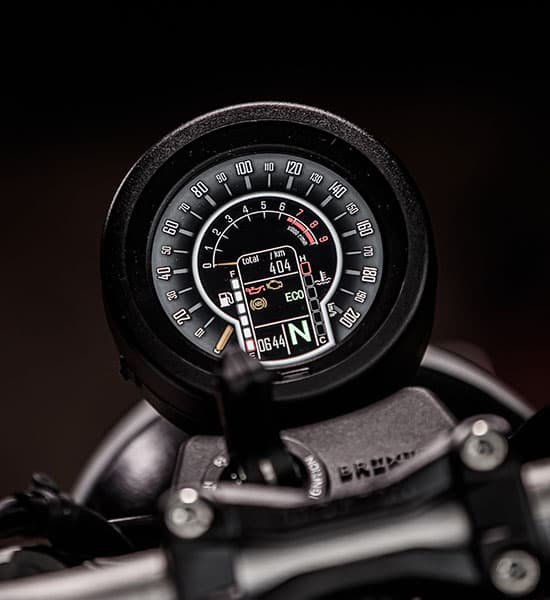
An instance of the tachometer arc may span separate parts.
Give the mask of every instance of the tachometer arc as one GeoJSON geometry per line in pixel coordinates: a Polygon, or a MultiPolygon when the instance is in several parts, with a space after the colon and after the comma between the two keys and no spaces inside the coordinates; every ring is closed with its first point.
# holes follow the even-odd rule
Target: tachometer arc
{"type": "MultiPolygon", "coordinates": [[[[311,202],[289,193],[278,191],[262,191],[258,190],[232,199],[220,206],[210,215],[197,233],[191,259],[191,269],[194,280],[201,296],[213,313],[237,325],[237,332],[239,332],[238,322],[222,311],[213,303],[202,282],[198,266],[198,257],[202,242],[214,222],[221,216],[235,206],[252,200],[270,198],[290,201],[303,206],[320,217],[330,236],[333,240],[336,252],[336,270],[331,284],[321,304],[321,309],[326,319],[328,319],[327,304],[337,289],[342,276],[343,268],[343,253],[337,232],[325,213],[311,202]]],[[[220,241],[224,238],[220,234],[212,252],[212,257],[214,257],[220,241]]],[[[231,227],[230,223],[224,230],[224,234],[231,227]]],[[[274,214],[285,212],[273,210],[274,214]]],[[[241,220],[247,216],[246,214],[237,219],[241,220]]],[[[273,363],[265,361],[266,366],[273,363]]],[[[295,216],[284,213],[291,217],[295,216]]],[[[273,209],[264,209],[268,211],[273,209]]]]}
{"type": "MultiPolygon", "coordinates": [[[[312,203],[301,198],[301,197],[283,192],[268,190],[259,190],[232,199],[231,201],[225,203],[209,216],[196,235],[197,240],[203,239],[204,234],[218,217],[231,209],[235,205],[251,200],[268,197],[292,201],[303,205],[313,212],[319,214],[324,217],[324,222],[334,239],[338,239],[338,235],[327,216],[317,207],[312,203]]],[[[278,211],[271,209],[266,209],[249,213],[237,218],[224,229],[217,242],[213,248],[217,248],[222,237],[231,226],[235,223],[254,214],[265,212],[272,212],[278,214],[283,214],[294,219],[296,217],[283,211],[278,211]]],[[[317,239],[309,227],[298,219],[299,222],[317,239]]]]}
{"type": "MultiPolygon", "coordinates": [[[[232,221],[223,231],[218,237],[218,241],[216,243],[212,252],[213,257],[214,257],[217,252],[223,252],[218,247],[221,240],[225,235],[228,230],[241,220],[263,213],[278,214],[291,218],[295,222],[300,223],[305,233],[306,230],[315,241],[314,244],[319,244],[318,238],[306,224],[302,221],[289,213],[282,211],[267,209],[264,210],[254,211],[237,218],[232,221]]],[[[216,264],[214,258],[213,258],[212,263],[213,267],[219,266],[220,263],[216,264]]]]}

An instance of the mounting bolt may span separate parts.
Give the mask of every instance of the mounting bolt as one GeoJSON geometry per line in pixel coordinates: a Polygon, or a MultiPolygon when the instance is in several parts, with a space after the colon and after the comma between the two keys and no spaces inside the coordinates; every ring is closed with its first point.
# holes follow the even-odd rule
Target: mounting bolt
{"type": "Polygon", "coordinates": [[[477,471],[490,471],[501,465],[504,461],[508,452],[508,444],[506,438],[496,431],[490,428],[487,422],[482,419],[478,419],[473,424],[469,435],[466,439],[461,449],[460,454],[462,460],[465,465],[471,469],[477,471]]]}
{"type": "Polygon", "coordinates": [[[222,455],[218,455],[214,460],[213,463],[216,467],[220,468],[224,468],[228,466],[229,463],[226,457],[222,455]]]}
{"type": "Polygon", "coordinates": [[[192,488],[183,488],[175,493],[168,503],[168,508],[166,512],[165,521],[168,528],[173,534],[182,539],[194,539],[199,537],[208,531],[212,523],[214,516],[213,510],[207,502],[200,498],[198,492],[192,488]]]}
{"type": "Polygon", "coordinates": [[[490,574],[494,586],[502,593],[506,595],[519,597],[531,593],[536,587],[540,579],[541,571],[539,561],[532,555],[522,550],[511,550],[505,552],[496,558],[492,565],[490,574]]]}

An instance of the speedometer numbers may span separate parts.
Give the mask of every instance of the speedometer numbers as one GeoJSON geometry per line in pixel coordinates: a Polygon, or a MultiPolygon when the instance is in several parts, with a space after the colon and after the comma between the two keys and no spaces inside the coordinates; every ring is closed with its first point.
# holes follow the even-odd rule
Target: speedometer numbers
{"type": "Polygon", "coordinates": [[[151,248],[151,272],[157,297],[171,323],[188,341],[210,355],[220,356],[229,344],[238,343],[243,350],[267,365],[280,366],[298,364],[330,350],[355,330],[367,316],[383,276],[383,246],[377,223],[367,201],[346,179],[321,162],[292,153],[279,151],[251,153],[216,162],[176,186],[160,210],[151,248]]]}

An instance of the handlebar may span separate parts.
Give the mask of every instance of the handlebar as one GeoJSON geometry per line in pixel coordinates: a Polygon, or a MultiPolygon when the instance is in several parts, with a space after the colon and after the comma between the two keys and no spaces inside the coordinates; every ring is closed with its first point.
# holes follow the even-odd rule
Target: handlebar
{"type": "Polygon", "coordinates": [[[73,600],[77,599],[82,600],[177,600],[176,590],[168,577],[166,556],[161,550],[154,550],[130,555],[111,561],[103,566],[94,568],[90,565],[77,567],[54,573],[46,574],[6,583],[0,586],[0,600],[73,600]]]}
{"type": "MultiPolygon", "coordinates": [[[[254,597],[267,591],[301,574],[363,561],[374,561],[402,552],[419,549],[427,551],[465,551],[470,538],[471,530],[466,512],[458,503],[448,502],[424,511],[420,510],[398,516],[389,516],[382,521],[372,523],[367,520],[362,527],[352,526],[343,531],[334,532],[328,531],[322,536],[313,536],[282,544],[275,543],[268,547],[252,546],[243,551],[235,560],[235,575],[239,588],[254,597]]],[[[461,575],[471,583],[475,583],[476,572],[472,562],[461,575]]]]}
{"type": "MultiPolygon", "coordinates": [[[[457,502],[448,502],[430,509],[393,517],[388,516],[384,521],[372,523],[366,520],[364,526],[334,533],[328,530],[322,538],[317,536],[305,537],[292,543],[261,545],[252,545],[237,553],[234,565],[235,584],[244,596],[256,597],[298,574],[317,571],[329,566],[334,567],[359,561],[378,560],[384,557],[411,550],[438,551],[456,550],[464,553],[460,579],[474,585],[479,577],[473,562],[465,553],[470,540],[471,528],[466,511],[457,502]]],[[[85,566],[0,585],[0,600],[91,600],[177,600],[176,590],[170,579],[167,558],[161,550],[130,555],[94,569],[85,566]]]]}
{"type": "MultiPolygon", "coordinates": [[[[360,564],[362,581],[373,585],[387,579],[389,569],[394,574],[474,587],[482,582],[484,576],[474,549],[475,523],[459,493],[425,505],[395,506],[381,514],[366,512],[359,519],[355,518],[300,531],[300,536],[275,539],[252,539],[238,544],[232,557],[234,587],[241,595],[232,597],[260,597],[282,586],[283,592],[280,596],[272,593],[269,598],[285,597],[284,584],[297,580],[300,576],[311,574],[307,582],[307,593],[330,592],[323,577],[315,575],[331,569],[339,569],[344,574],[347,567],[360,564]]],[[[178,596],[173,575],[178,568],[173,556],[158,550],[129,555],[98,564],[93,563],[51,574],[37,576],[0,585],[0,600],[176,600],[178,596]]],[[[521,478],[538,534],[545,548],[550,548],[550,459],[527,463],[522,467],[521,478]]]]}
{"type": "Polygon", "coordinates": [[[545,459],[527,463],[522,469],[522,480],[529,502],[533,519],[542,541],[546,548],[550,548],[550,459],[545,459]]]}

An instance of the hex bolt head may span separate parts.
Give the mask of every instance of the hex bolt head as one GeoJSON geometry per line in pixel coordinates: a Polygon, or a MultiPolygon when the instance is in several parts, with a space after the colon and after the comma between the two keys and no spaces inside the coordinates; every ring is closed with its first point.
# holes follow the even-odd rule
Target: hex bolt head
{"type": "Polygon", "coordinates": [[[166,525],[173,534],[182,539],[195,539],[201,536],[208,531],[212,523],[214,516],[213,510],[207,502],[201,499],[197,491],[192,488],[183,488],[175,493],[169,501],[165,516],[166,525]]]}
{"type": "Polygon", "coordinates": [[[460,452],[461,459],[466,466],[475,471],[490,471],[501,465],[504,461],[508,453],[508,443],[505,437],[495,430],[490,429],[486,421],[482,419],[479,419],[473,423],[470,433],[464,442],[460,452]]]}
{"type": "Polygon", "coordinates": [[[541,571],[539,561],[529,553],[522,550],[509,550],[497,557],[492,564],[490,573],[491,579],[495,587],[502,593],[509,596],[520,597],[531,593],[536,587],[540,579],[541,571]]]}

